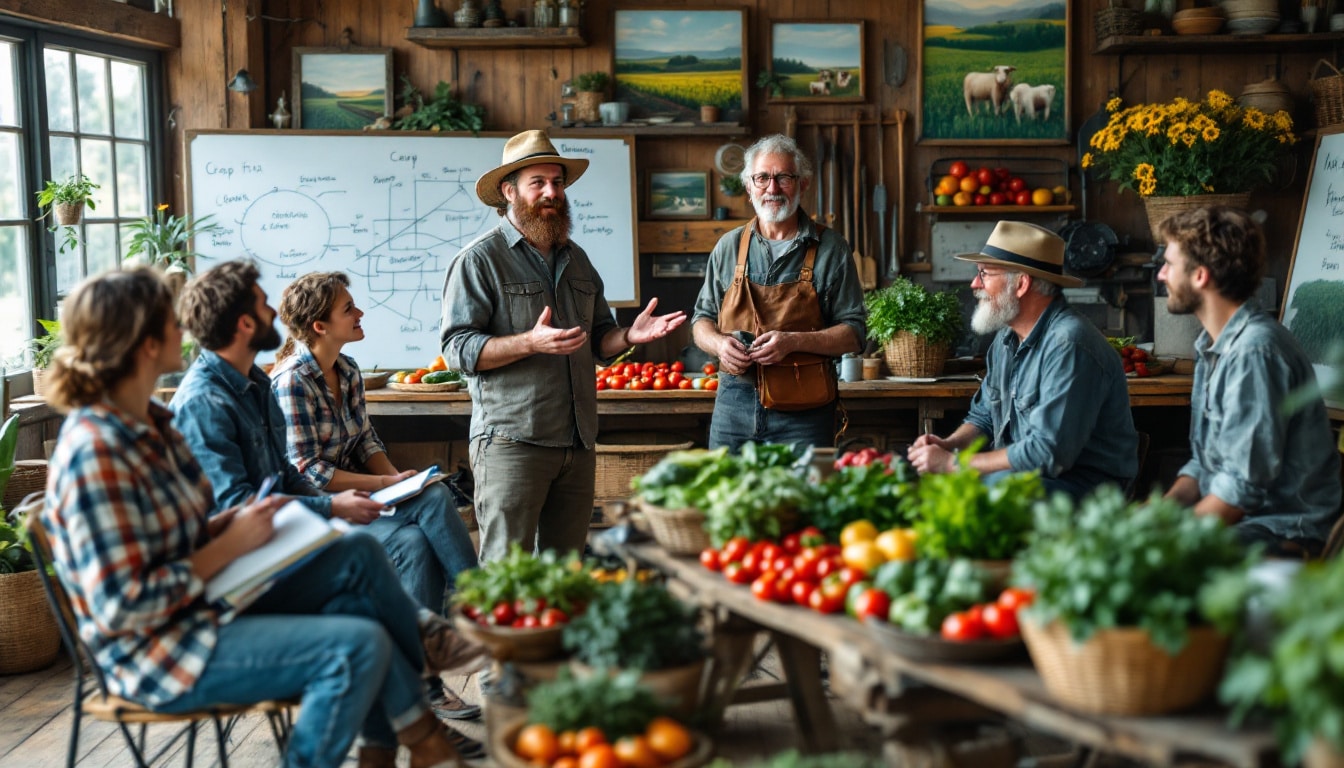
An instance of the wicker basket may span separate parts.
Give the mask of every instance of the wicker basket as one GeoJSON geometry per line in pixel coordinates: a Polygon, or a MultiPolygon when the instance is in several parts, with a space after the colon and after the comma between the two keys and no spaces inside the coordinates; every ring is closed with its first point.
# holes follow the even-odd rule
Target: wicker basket
{"type": "Polygon", "coordinates": [[[1026,620],[1020,628],[1032,659],[1048,691],[1065,705],[1088,713],[1135,716],[1164,714],[1186,708],[1200,702],[1212,692],[1219,678],[1228,641],[1211,627],[1190,628],[1187,645],[1174,656],[1152,644],[1146,630],[1131,628],[1099,629],[1084,645],[1075,644],[1063,624],[1054,622],[1044,627],[1026,620]]]}
{"type": "Polygon", "coordinates": [[[647,503],[641,499],[637,505],[655,541],[670,553],[690,555],[697,554],[712,545],[710,539],[704,528],[705,514],[698,509],[668,509],[647,503]]]}
{"type": "Polygon", "coordinates": [[[45,398],[49,386],[51,381],[51,374],[49,369],[37,368],[31,370],[33,393],[34,395],[45,398]]]}
{"type": "MultiPolygon", "coordinates": [[[[638,683],[651,691],[673,717],[685,721],[693,717],[698,710],[701,701],[704,675],[708,660],[703,658],[681,666],[665,669],[640,671],[638,683]]],[[[570,660],[569,666],[575,678],[582,680],[593,676],[597,670],[577,660],[570,660]]],[[[613,677],[624,670],[612,669],[606,672],[613,677]]]]}
{"type": "Polygon", "coordinates": [[[596,447],[596,480],[594,497],[598,503],[629,498],[632,493],[630,483],[633,478],[644,474],[670,452],[693,448],[693,442],[680,440],[675,436],[653,433],[632,433],[623,435],[619,433],[600,437],[596,447]]]}
{"type": "Polygon", "coordinates": [[[884,346],[884,355],[890,372],[893,376],[915,378],[928,378],[940,375],[944,369],[949,349],[948,343],[930,345],[918,335],[905,331],[898,331],[884,346]]]}
{"type": "Polygon", "coordinates": [[[1108,37],[1135,35],[1139,34],[1142,28],[1142,16],[1139,10],[1121,7],[1109,7],[1099,10],[1094,17],[1094,27],[1096,36],[1099,41],[1108,37]]]}
{"type": "Polygon", "coordinates": [[[1344,122],[1344,74],[1326,59],[1320,59],[1312,75],[1320,74],[1322,64],[1332,73],[1322,77],[1314,77],[1308,81],[1313,94],[1317,127],[1323,128],[1344,122]]]}
{"type": "Polygon", "coordinates": [[[36,570],[13,574],[0,574],[0,675],[24,673],[46,667],[54,661],[60,651],[60,637],[57,625],[49,607],[39,575],[36,570]]]}
{"type": "Polygon", "coordinates": [[[1219,205],[1243,209],[1248,207],[1251,193],[1235,193],[1233,194],[1212,194],[1181,196],[1153,196],[1143,198],[1152,236],[1156,245],[1164,242],[1160,230],[1161,223],[1171,216],[1189,209],[1206,206],[1219,205]]]}
{"type": "Polygon", "coordinates": [[[45,490],[48,464],[46,460],[20,460],[15,462],[14,470],[10,477],[0,504],[6,509],[14,509],[28,494],[45,490]]]}

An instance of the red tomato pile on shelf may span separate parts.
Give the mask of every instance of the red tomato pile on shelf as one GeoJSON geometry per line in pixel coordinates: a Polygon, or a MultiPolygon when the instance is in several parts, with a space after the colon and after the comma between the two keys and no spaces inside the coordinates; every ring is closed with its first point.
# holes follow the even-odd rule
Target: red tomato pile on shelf
{"type": "Polygon", "coordinates": [[[481,625],[490,626],[530,629],[555,627],[567,623],[571,617],[563,611],[549,606],[544,598],[520,599],[512,601],[502,601],[487,609],[479,606],[467,605],[462,606],[462,611],[465,616],[481,625]]]}
{"type": "Polygon", "coordinates": [[[1152,375],[1149,369],[1149,356],[1146,350],[1138,347],[1126,345],[1117,350],[1123,359],[1123,365],[1125,373],[1133,373],[1138,377],[1146,377],[1152,375]]]}
{"type": "Polygon", "coordinates": [[[766,541],[750,542],[744,537],[736,537],[726,542],[722,549],[706,549],[700,553],[701,564],[708,569],[721,572],[731,582],[750,586],[753,595],[761,600],[809,607],[821,613],[834,613],[843,611],[848,590],[865,577],[862,571],[844,565],[839,545],[825,543],[820,529],[809,527],[800,532],[789,534],[778,543],[766,541]]]}
{"type": "Polygon", "coordinates": [[[866,466],[876,461],[890,466],[896,459],[895,454],[891,452],[879,453],[874,447],[865,447],[856,451],[847,451],[834,461],[834,466],[837,470],[850,466],[866,466]]]}
{"type": "Polygon", "coordinates": [[[661,391],[681,389],[686,390],[696,389],[713,390],[718,389],[717,369],[713,363],[706,363],[702,369],[703,377],[688,378],[685,373],[685,365],[680,361],[671,362],[617,363],[597,371],[596,390],[648,390],[661,391]]]}
{"type": "Polygon", "coordinates": [[[960,642],[968,642],[984,639],[1008,639],[1018,637],[1020,633],[1018,615],[1020,609],[1030,605],[1034,598],[1034,593],[1027,588],[1011,587],[1002,592],[995,602],[973,606],[969,610],[949,614],[942,623],[940,634],[943,639],[960,642]]]}
{"type": "Polygon", "coordinates": [[[1023,178],[1015,175],[1006,167],[972,169],[964,160],[951,163],[948,174],[941,177],[933,191],[935,204],[945,206],[961,206],[1010,205],[1031,206],[1060,205],[1069,202],[1070,194],[1067,188],[1062,185],[1051,188],[1043,187],[1032,189],[1023,178]]]}

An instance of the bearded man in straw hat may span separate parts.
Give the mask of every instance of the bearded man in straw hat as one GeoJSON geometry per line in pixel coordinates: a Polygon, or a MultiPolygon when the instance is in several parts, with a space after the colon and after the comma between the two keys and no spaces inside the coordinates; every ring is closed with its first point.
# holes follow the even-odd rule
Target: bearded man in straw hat
{"type": "Polygon", "coordinates": [[[970,325],[979,334],[997,333],[986,354],[987,373],[964,423],[948,437],[920,436],[907,452],[910,460],[921,473],[954,471],[958,466],[956,453],[983,436],[988,440],[984,450],[969,460],[991,483],[1007,471],[1039,470],[1047,492],[1063,491],[1078,499],[1105,482],[1127,486],[1137,474],[1137,440],[1121,358],[1093,324],[1064,301],[1059,288],[1081,285],[1081,280],[1063,274],[1064,241],[1055,233],[1033,224],[1001,220],[981,252],[956,257],[980,265],[971,284],[978,302],[970,325]]]}
{"type": "Polygon", "coordinates": [[[476,184],[477,197],[500,213],[500,224],[465,247],[449,265],[442,301],[441,348],[448,367],[464,372],[473,404],[470,431],[470,453],[475,483],[474,506],[481,528],[481,562],[502,558],[513,541],[525,549],[581,550],[585,542],[594,499],[597,425],[595,362],[608,360],[631,346],[661,338],[686,321],[682,311],[654,317],[654,298],[627,329],[617,326],[603,293],[603,282],[583,249],[570,240],[571,221],[565,192],[589,167],[586,159],[561,157],[544,131],[534,130],[515,135],[505,144],[501,165],[483,175],[476,184]]]}

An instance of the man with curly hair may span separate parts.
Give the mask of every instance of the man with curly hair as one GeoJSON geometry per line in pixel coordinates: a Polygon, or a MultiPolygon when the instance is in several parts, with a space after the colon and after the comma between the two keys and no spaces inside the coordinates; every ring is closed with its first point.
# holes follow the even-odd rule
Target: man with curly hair
{"type": "Polygon", "coordinates": [[[1341,494],[1339,458],[1320,395],[1288,413],[1283,407],[1290,394],[1314,386],[1315,377],[1311,362],[1290,332],[1257,305],[1253,298],[1265,269],[1264,242],[1260,228],[1244,211],[1216,206],[1189,210],[1166,219],[1160,229],[1167,246],[1158,279],[1168,288],[1167,308],[1171,314],[1194,314],[1205,328],[1195,342],[1196,363],[1191,402],[1190,459],[1166,495],[1194,508],[1197,514],[1215,515],[1234,527],[1242,541],[1263,543],[1268,554],[1297,557],[1320,552],[1338,515],[1341,494]]]}

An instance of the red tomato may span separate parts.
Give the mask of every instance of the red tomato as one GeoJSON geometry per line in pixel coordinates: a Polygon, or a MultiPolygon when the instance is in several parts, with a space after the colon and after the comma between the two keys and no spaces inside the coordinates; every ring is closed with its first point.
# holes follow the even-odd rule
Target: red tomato
{"type": "Polygon", "coordinates": [[[866,575],[863,571],[847,566],[839,569],[836,574],[840,580],[847,588],[864,579],[866,575]]]}
{"type": "Polygon", "coordinates": [[[703,386],[703,389],[711,391],[717,391],[719,383],[717,378],[708,378],[703,386]]]}
{"type": "Polygon", "coordinates": [[[596,383],[596,391],[602,391],[607,389],[607,381],[604,379],[599,379],[596,383]]]}
{"type": "Polygon", "coordinates": [[[1019,177],[1013,177],[1008,180],[1008,187],[1010,192],[1017,193],[1026,190],[1027,186],[1025,180],[1019,177]]]}
{"type": "Polygon", "coordinates": [[[1135,362],[1133,365],[1136,376],[1141,377],[1146,377],[1150,375],[1150,372],[1146,363],[1144,362],[1135,362]]]}
{"type": "Polygon", "coordinates": [[[680,372],[674,371],[667,375],[667,382],[673,387],[678,387],[685,377],[680,372]]]}
{"type": "Polygon", "coordinates": [[[769,569],[774,572],[782,574],[786,571],[793,573],[793,558],[787,555],[782,554],[770,562],[769,569]]]}
{"type": "Polygon", "coordinates": [[[635,380],[630,384],[629,389],[639,391],[648,390],[650,386],[647,381],[642,377],[635,380]]]}
{"type": "Polygon", "coordinates": [[[793,560],[793,568],[798,578],[805,581],[816,582],[821,578],[818,573],[821,560],[814,549],[809,548],[795,556],[793,560]]]}
{"type": "Polygon", "coordinates": [[[618,390],[625,389],[628,384],[628,379],[623,375],[613,375],[608,378],[608,385],[610,389],[618,390]]]}
{"type": "Polygon", "coordinates": [[[941,626],[941,636],[945,639],[961,642],[969,642],[983,637],[985,628],[982,621],[977,618],[970,616],[968,612],[961,612],[948,615],[941,626]]]}
{"type": "Polygon", "coordinates": [[[843,584],[835,583],[828,584],[824,582],[814,589],[809,597],[808,605],[814,610],[824,614],[836,613],[843,609],[846,589],[843,584]]]}
{"type": "Polygon", "coordinates": [[[992,185],[995,181],[995,176],[993,171],[986,167],[982,167],[977,170],[975,178],[982,185],[992,185]]]}
{"type": "Polygon", "coordinates": [[[798,532],[787,534],[781,539],[780,546],[785,554],[794,555],[798,554],[801,549],[801,536],[798,532]]]}
{"type": "Polygon", "coordinates": [[[750,548],[750,542],[743,536],[737,536],[729,539],[724,545],[721,552],[721,559],[723,563],[734,562],[739,562],[750,548]]]}
{"type": "Polygon", "coordinates": [[[723,574],[730,582],[738,584],[748,584],[753,580],[754,576],[745,569],[740,562],[731,562],[723,567],[723,574]]]}
{"type": "Polygon", "coordinates": [[[875,588],[870,588],[861,593],[855,602],[855,616],[861,621],[866,617],[873,617],[886,622],[890,608],[890,596],[883,590],[875,588]]]}
{"type": "Polygon", "coordinates": [[[1014,204],[1021,206],[1032,205],[1032,199],[1031,190],[1025,188],[1014,193],[1014,204]]]}
{"type": "Polygon", "coordinates": [[[562,611],[556,608],[546,608],[541,613],[539,617],[540,625],[547,628],[558,626],[568,621],[568,616],[562,611]]]}
{"type": "Polygon", "coordinates": [[[799,532],[801,542],[804,547],[817,546],[825,543],[824,535],[820,529],[815,526],[808,526],[799,532]]]}
{"type": "Polygon", "coordinates": [[[678,389],[688,390],[693,388],[692,380],[688,379],[682,379],[677,386],[678,389]]]}
{"type": "Polygon", "coordinates": [[[1011,587],[1002,591],[997,600],[998,605],[1008,610],[1017,611],[1031,604],[1034,600],[1034,592],[1030,589],[1018,587],[1011,587]]]}
{"type": "Polygon", "coordinates": [[[678,360],[671,363],[670,369],[675,372],[684,372],[685,366],[683,362],[678,360]]]}
{"type": "Polygon", "coordinates": [[[668,379],[660,375],[654,378],[652,384],[652,389],[658,391],[668,390],[669,386],[668,379]]]}
{"type": "Polygon", "coordinates": [[[502,626],[509,626],[515,620],[516,616],[513,605],[506,601],[502,601],[495,605],[491,611],[491,616],[496,624],[502,626]]]}
{"type": "Polygon", "coordinates": [[[643,374],[647,375],[655,371],[657,367],[655,363],[651,362],[644,362],[640,368],[643,374]]]}
{"type": "Polygon", "coordinates": [[[772,542],[758,542],[756,547],[761,554],[764,562],[772,562],[784,554],[779,545],[772,542]]]}
{"type": "Polygon", "coordinates": [[[965,177],[970,174],[970,169],[967,163],[959,160],[952,163],[949,169],[948,173],[953,176],[959,179],[965,177]]]}
{"type": "Polygon", "coordinates": [[[540,621],[537,616],[531,615],[517,617],[511,625],[516,628],[532,629],[541,627],[540,621]]]}
{"type": "Polygon", "coordinates": [[[1136,363],[1140,362],[1149,360],[1149,355],[1146,350],[1138,347],[1132,348],[1131,357],[1136,363]]]}
{"type": "Polygon", "coordinates": [[[547,601],[543,598],[520,598],[514,601],[513,607],[515,614],[519,616],[526,615],[539,615],[547,606],[547,601]]]}
{"type": "Polygon", "coordinates": [[[1002,192],[994,192],[989,195],[989,205],[999,206],[1007,204],[1007,195],[1002,192]]]}
{"type": "Polygon", "coordinates": [[[405,383],[410,384],[416,384],[420,383],[424,375],[424,374],[418,371],[405,378],[405,383]]]}
{"type": "Polygon", "coordinates": [[[633,363],[627,363],[623,366],[622,375],[628,378],[636,376],[640,371],[639,366],[633,363]]]}
{"type": "Polygon", "coordinates": [[[702,368],[702,372],[707,376],[713,375],[718,371],[714,363],[706,363],[702,368]]]}
{"type": "Polygon", "coordinates": [[[759,600],[768,602],[774,600],[775,592],[775,583],[777,579],[773,574],[766,574],[758,577],[752,581],[750,589],[753,595],[759,600]]]}
{"type": "Polygon", "coordinates": [[[742,557],[740,562],[744,569],[750,573],[753,579],[765,569],[765,564],[758,549],[749,551],[742,557]]]}
{"type": "Polygon", "coordinates": [[[712,571],[718,571],[722,570],[722,563],[719,552],[712,548],[705,548],[700,554],[699,558],[701,565],[712,571]]]}
{"type": "Polygon", "coordinates": [[[994,170],[994,174],[997,181],[1004,182],[1010,179],[1011,175],[1011,171],[1005,167],[996,167],[994,170]]]}
{"type": "Polygon", "coordinates": [[[820,556],[817,565],[817,579],[824,579],[844,566],[838,558],[826,556],[820,556]]]}
{"type": "Polygon", "coordinates": [[[988,634],[996,638],[1009,638],[1017,636],[1020,632],[1016,612],[1005,608],[997,604],[990,604],[983,607],[982,618],[988,634]]]}
{"type": "Polygon", "coordinates": [[[818,585],[801,579],[793,582],[790,588],[790,592],[793,602],[796,604],[804,606],[808,605],[812,594],[818,589],[818,585]]]}

